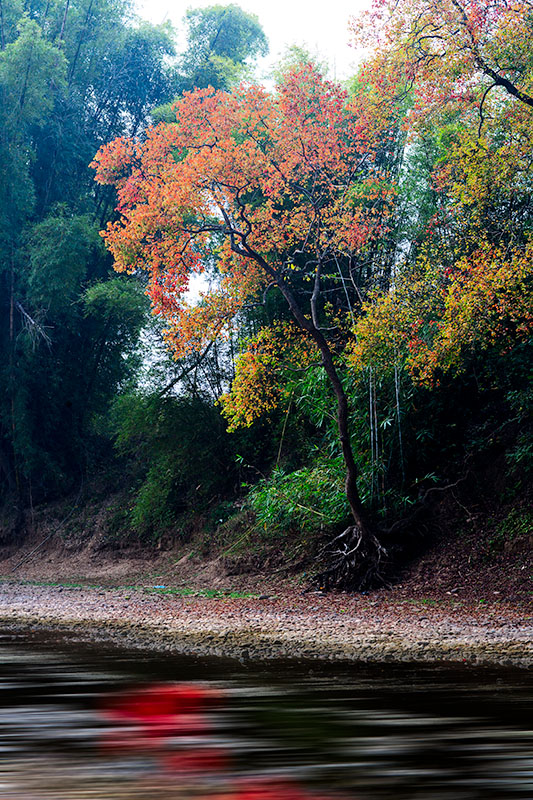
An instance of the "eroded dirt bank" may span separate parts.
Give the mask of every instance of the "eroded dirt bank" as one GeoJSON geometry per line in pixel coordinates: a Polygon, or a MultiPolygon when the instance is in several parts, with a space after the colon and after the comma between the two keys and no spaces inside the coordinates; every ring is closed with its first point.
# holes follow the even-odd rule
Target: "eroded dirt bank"
{"type": "Polygon", "coordinates": [[[467,662],[533,668],[533,615],[530,609],[504,602],[463,602],[453,598],[434,601],[397,599],[382,595],[362,596],[302,594],[287,589],[277,596],[229,597],[181,597],[139,589],[48,586],[6,581],[0,584],[0,628],[22,630],[63,629],[84,640],[111,641],[163,651],[223,656],[246,660],[299,658],[338,661],[413,662],[467,662]]]}

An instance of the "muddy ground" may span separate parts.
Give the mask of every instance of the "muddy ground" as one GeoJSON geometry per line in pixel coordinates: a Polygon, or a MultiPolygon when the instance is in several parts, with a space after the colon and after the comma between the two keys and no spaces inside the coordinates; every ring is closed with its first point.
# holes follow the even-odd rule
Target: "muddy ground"
{"type": "Polygon", "coordinates": [[[0,548],[0,626],[21,629],[62,629],[84,639],[116,641],[129,646],[247,659],[301,658],[339,661],[464,662],[532,667],[533,663],[533,585],[532,532],[527,532],[498,548],[489,532],[483,537],[479,528],[453,535],[449,531],[404,566],[387,588],[364,595],[325,594],[310,590],[309,571],[313,564],[290,570],[277,566],[275,550],[252,562],[228,556],[228,546],[206,559],[199,542],[191,541],[166,549],[106,547],[98,527],[90,523],[90,534],[79,539],[56,532],[47,515],[45,525],[39,526],[18,546],[0,548]]]}
{"type": "Polygon", "coordinates": [[[449,662],[504,665],[528,668],[533,667],[533,614],[530,609],[495,598],[488,601],[468,601],[453,597],[437,599],[405,599],[385,591],[366,596],[306,594],[287,586],[275,594],[221,590],[213,596],[183,594],[160,585],[113,588],[25,583],[5,581],[0,584],[0,627],[21,630],[65,630],[83,640],[115,642],[121,645],[184,653],[235,658],[240,660],[311,659],[334,661],[409,662],[449,662]]]}

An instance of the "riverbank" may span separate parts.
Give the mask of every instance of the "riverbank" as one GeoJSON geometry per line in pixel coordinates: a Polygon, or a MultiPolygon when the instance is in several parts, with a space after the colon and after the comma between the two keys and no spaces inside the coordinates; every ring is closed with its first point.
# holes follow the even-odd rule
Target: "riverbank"
{"type": "Polygon", "coordinates": [[[161,587],[110,587],[59,585],[52,586],[6,580],[0,584],[0,628],[19,631],[62,631],[83,641],[106,642],[161,651],[233,658],[241,660],[303,659],[340,662],[385,662],[408,663],[448,662],[533,668],[533,615],[531,607],[499,600],[461,600],[455,597],[435,599],[426,598],[410,600],[385,591],[366,596],[307,594],[286,587],[275,595],[221,591],[214,596],[191,596],[161,587]]]}

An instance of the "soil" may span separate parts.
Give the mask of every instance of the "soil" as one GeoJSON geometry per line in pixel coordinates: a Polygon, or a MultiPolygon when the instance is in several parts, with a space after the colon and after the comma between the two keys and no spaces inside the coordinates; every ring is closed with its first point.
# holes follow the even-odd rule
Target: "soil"
{"type": "MultiPolygon", "coordinates": [[[[249,540],[241,552],[223,542],[218,548],[202,532],[202,519],[198,520],[195,533],[185,542],[172,542],[166,546],[143,546],[130,543],[121,547],[108,543],[105,536],[106,521],[101,521],[102,511],[87,514],[87,521],[75,521],[82,534],[65,533],[48,507],[33,526],[28,525],[22,546],[0,545],[0,578],[40,581],[58,581],[107,586],[164,584],[169,587],[184,587],[201,590],[221,588],[272,594],[294,589],[303,591],[311,585],[308,578],[319,570],[313,558],[291,560],[279,540],[258,546],[249,540]]],[[[445,599],[451,597],[466,601],[504,600],[527,606],[533,601],[533,529],[526,529],[504,542],[495,535],[493,529],[472,517],[470,526],[452,516],[444,504],[441,514],[447,519],[440,524],[438,514],[433,514],[433,533],[422,541],[420,537],[406,543],[404,556],[389,581],[390,589],[378,591],[378,596],[392,599],[445,599]]],[[[59,505],[60,515],[65,509],[59,505]]]]}
{"type": "Polygon", "coordinates": [[[44,629],[65,630],[83,639],[119,642],[123,645],[206,655],[259,660],[292,658],[336,661],[465,662],[523,667],[533,667],[533,613],[501,600],[484,603],[466,602],[452,598],[440,601],[404,600],[382,593],[369,596],[306,594],[285,588],[276,595],[256,594],[237,597],[226,591],[211,597],[172,594],[161,588],[109,588],[41,585],[6,581],[0,585],[0,627],[35,630],[44,629]]]}
{"type": "Polygon", "coordinates": [[[476,568],[461,556],[460,548],[467,545],[461,539],[445,558],[438,546],[408,567],[402,579],[394,587],[363,595],[329,594],[310,590],[304,575],[227,574],[223,559],[201,560],[191,549],[155,553],[98,551],[91,542],[75,553],[59,545],[43,546],[32,554],[32,543],[0,559],[0,627],[21,630],[63,630],[81,639],[119,642],[127,646],[247,659],[316,659],[333,661],[454,662],[503,665],[524,668],[533,667],[533,603],[522,568],[531,566],[524,554],[507,554],[507,572],[476,568]]]}
{"type": "Polygon", "coordinates": [[[328,594],[311,590],[309,572],[317,567],[311,562],[288,565],[279,547],[239,558],[225,546],[209,558],[202,557],[205,543],[200,537],[167,549],[115,548],[102,538],[102,529],[90,522],[90,533],[77,539],[56,532],[48,510],[42,525],[36,525],[19,548],[4,546],[0,551],[0,627],[20,629],[61,629],[83,639],[117,641],[124,645],[247,659],[301,658],[342,661],[465,662],[506,665],[527,668],[533,666],[533,533],[526,529],[504,543],[476,524],[451,530],[449,513],[444,537],[438,535],[413,549],[413,555],[391,579],[391,587],[362,595],[328,594]]]}

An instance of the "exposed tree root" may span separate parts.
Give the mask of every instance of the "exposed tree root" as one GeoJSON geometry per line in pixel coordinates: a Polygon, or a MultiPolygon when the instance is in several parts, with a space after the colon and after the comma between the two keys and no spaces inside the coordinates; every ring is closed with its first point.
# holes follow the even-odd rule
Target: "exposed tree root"
{"type": "Polygon", "coordinates": [[[366,591],[385,584],[385,580],[382,572],[387,555],[387,551],[373,534],[356,525],[351,525],[325,546],[318,556],[328,564],[325,570],[313,577],[313,582],[326,591],[366,591]]]}

